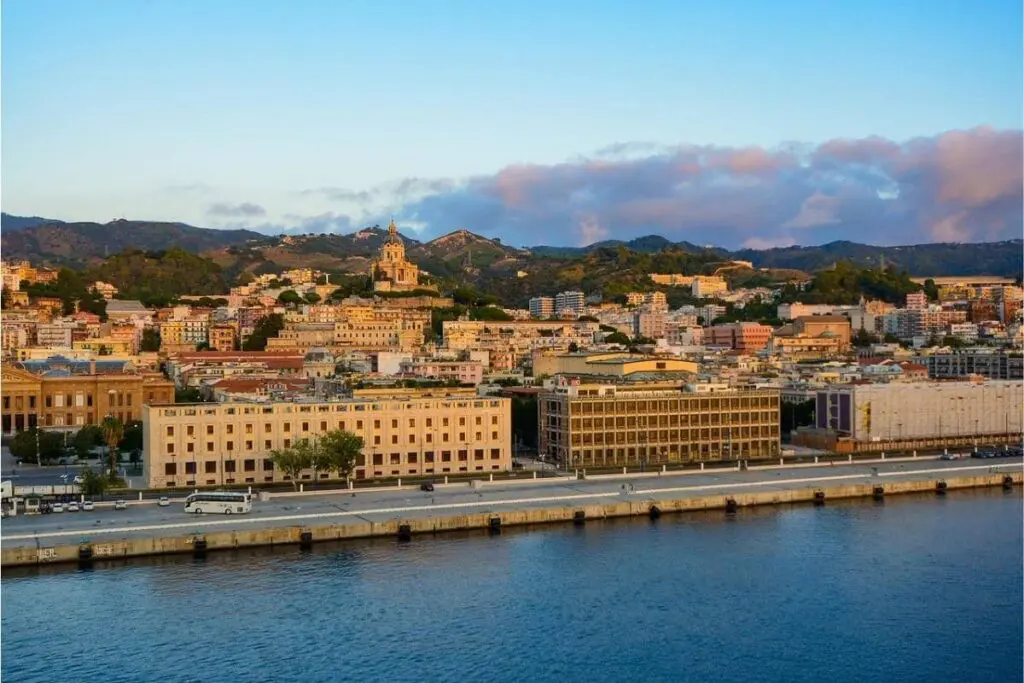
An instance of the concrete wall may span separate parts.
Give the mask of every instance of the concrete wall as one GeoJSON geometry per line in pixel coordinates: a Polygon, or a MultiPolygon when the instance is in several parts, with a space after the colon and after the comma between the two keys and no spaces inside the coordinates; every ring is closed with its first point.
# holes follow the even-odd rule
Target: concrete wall
{"type": "Polygon", "coordinates": [[[174,554],[191,554],[197,552],[197,542],[204,542],[207,551],[252,547],[301,544],[304,532],[308,534],[308,542],[387,536],[397,537],[404,526],[410,534],[437,533],[447,531],[494,528],[495,522],[501,527],[604,519],[608,518],[651,515],[653,505],[662,513],[725,509],[730,499],[739,507],[813,502],[818,494],[824,494],[824,501],[872,497],[875,487],[884,487],[884,495],[892,495],[935,491],[937,482],[943,480],[949,490],[1003,485],[1005,476],[1010,476],[1016,486],[1024,482],[1024,472],[1009,474],[991,474],[953,478],[838,486],[823,489],[811,488],[693,497],[681,499],[631,498],[612,504],[518,510],[412,519],[398,518],[378,523],[369,522],[307,527],[298,526],[154,538],[113,539],[72,545],[45,545],[4,548],[0,554],[0,566],[8,567],[78,562],[80,550],[87,548],[95,560],[174,554]]]}

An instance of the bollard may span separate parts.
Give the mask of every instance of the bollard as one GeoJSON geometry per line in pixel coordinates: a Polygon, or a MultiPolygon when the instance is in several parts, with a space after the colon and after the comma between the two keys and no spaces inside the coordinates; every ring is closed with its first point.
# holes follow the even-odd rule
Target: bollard
{"type": "Polygon", "coordinates": [[[915,458],[917,457],[917,452],[918,451],[914,450],[912,452],[912,457],[915,458]]]}
{"type": "Polygon", "coordinates": [[[817,490],[814,494],[814,506],[823,506],[825,502],[825,492],[821,490],[817,490]]]}
{"type": "Polygon", "coordinates": [[[446,475],[444,478],[444,483],[447,484],[449,483],[449,477],[446,475]]]}
{"type": "Polygon", "coordinates": [[[300,483],[299,490],[300,494],[304,492],[304,483],[300,483]]]}
{"type": "Polygon", "coordinates": [[[79,545],[78,554],[79,562],[83,564],[90,564],[93,558],[93,549],[92,545],[86,542],[79,545]]]}
{"type": "Polygon", "coordinates": [[[881,460],[883,460],[883,462],[886,458],[884,450],[881,454],[881,460]]]}
{"type": "Polygon", "coordinates": [[[782,466],[784,465],[784,459],[780,457],[779,461],[779,465],[782,466]]]}
{"type": "Polygon", "coordinates": [[[725,509],[728,514],[733,514],[738,510],[738,505],[735,499],[730,497],[725,500],[725,509]]]}
{"type": "Polygon", "coordinates": [[[649,509],[649,516],[651,520],[656,520],[660,518],[661,512],[660,508],[656,505],[652,505],[649,509]]]}
{"type": "Polygon", "coordinates": [[[853,461],[853,455],[852,453],[848,455],[848,462],[852,463],[853,461]]]}
{"type": "Polygon", "coordinates": [[[352,490],[354,487],[354,483],[351,479],[347,482],[347,486],[349,490],[352,490]]]}
{"type": "Polygon", "coordinates": [[[497,516],[489,518],[488,526],[490,535],[500,534],[501,528],[501,518],[497,516]]]}
{"type": "Polygon", "coordinates": [[[818,464],[819,460],[819,456],[814,456],[814,463],[817,464],[818,464]]]}
{"type": "Polygon", "coordinates": [[[1013,477],[1008,474],[1003,476],[1002,485],[1004,490],[1011,490],[1013,486],[1013,477]]]}
{"type": "Polygon", "coordinates": [[[138,500],[141,502],[143,499],[143,493],[140,491],[138,495],[138,500]]]}
{"type": "Polygon", "coordinates": [[[574,512],[573,519],[574,525],[581,526],[585,524],[586,514],[584,510],[577,510],[574,512]]]}
{"type": "Polygon", "coordinates": [[[397,480],[397,487],[400,488],[401,488],[402,484],[401,481],[402,481],[400,477],[397,480]]]}
{"type": "Polygon", "coordinates": [[[700,465],[700,471],[704,471],[705,467],[705,466],[704,462],[701,462],[700,465]]]}
{"type": "Polygon", "coordinates": [[[300,531],[299,540],[299,544],[301,549],[307,549],[311,547],[313,540],[313,535],[311,531],[307,530],[300,531]]]}
{"type": "Polygon", "coordinates": [[[937,495],[945,495],[947,490],[947,483],[943,480],[939,480],[935,486],[935,491],[937,495]]]}
{"type": "Polygon", "coordinates": [[[880,501],[884,499],[884,486],[874,486],[872,492],[872,496],[875,501],[880,501]]]}
{"type": "Polygon", "coordinates": [[[662,473],[667,473],[667,466],[668,465],[664,464],[662,466],[662,473]]]}
{"type": "Polygon", "coordinates": [[[537,472],[535,469],[533,472],[533,479],[537,479],[537,472]]]}
{"type": "Polygon", "coordinates": [[[398,541],[407,541],[411,540],[411,526],[408,524],[401,524],[398,528],[398,541]]]}
{"type": "Polygon", "coordinates": [[[247,487],[248,489],[248,494],[251,495],[252,493],[252,487],[251,485],[247,487]]]}
{"type": "Polygon", "coordinates": [[[494,481],[494,477],[493,473],[490,473],[489,477],[489,481],[492,482],[494,481]]]}
{"type": "Polygon", "coordinates": [[[624,467],[622,468],[622,472],[624,475],[627,474],[627,469],[628,468],[624,467]]]}

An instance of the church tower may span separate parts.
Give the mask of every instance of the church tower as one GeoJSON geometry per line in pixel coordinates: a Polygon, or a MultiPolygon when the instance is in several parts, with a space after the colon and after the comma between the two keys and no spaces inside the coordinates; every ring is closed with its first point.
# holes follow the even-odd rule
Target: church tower
{"type": "Polygon", "coordinates": [[[375,276],[374,289],[378,291],[399,291],[415,289],[418,285],[419,275],[418,267],[406,260],[404,243],[399,233],[393,218],[388,227],[388,235],[380,250],[378,258],[374,265],[373,270],[375,276]]]}

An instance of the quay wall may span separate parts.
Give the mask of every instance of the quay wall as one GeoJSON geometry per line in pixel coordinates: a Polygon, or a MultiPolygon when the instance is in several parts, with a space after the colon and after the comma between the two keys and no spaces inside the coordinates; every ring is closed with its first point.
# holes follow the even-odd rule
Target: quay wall
{"type": "Polygon", "coordinates": [[[462,530],[487,529],[494,530],[506,527],[571,522],[579,524],[601,519],[636,516],[656,517],[665,514],[771,505],[807,503],[823,504],[830,500],[852,499],[961,489],[1006,486],[1009,478],[1013,485],[1022,485],[1024,472],[859,484],[673,498],[654,495],[632,497],[615,503],[497,511],[403,519],[399,517],[387,521],[303,526],[290,526],[171,536],[114,539],[70,545],[39,545],[2,548],[0,567],[7,568],[49,564],[89,562],[125,558],[177,554],[201,554],[212,551],[283,545],[307,545],[317,542],[374,537],[408,538],[413,535],[462,530]]]}

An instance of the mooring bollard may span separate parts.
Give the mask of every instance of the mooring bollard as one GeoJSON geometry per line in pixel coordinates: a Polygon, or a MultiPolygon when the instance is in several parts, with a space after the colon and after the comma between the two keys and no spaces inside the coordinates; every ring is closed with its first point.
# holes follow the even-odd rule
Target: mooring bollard
{"type": "Polygon", "coordinates": [[[700,470],[703,471],[704,471],[705,467],[705,465],[702,461],[700,464],[700,470]]]}

